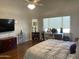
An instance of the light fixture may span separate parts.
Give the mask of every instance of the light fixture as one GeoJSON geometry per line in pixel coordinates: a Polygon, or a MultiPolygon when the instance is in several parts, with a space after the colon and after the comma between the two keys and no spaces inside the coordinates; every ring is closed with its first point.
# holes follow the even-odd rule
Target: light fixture
{"type": "Polygon", "coordinates": [[[28,4],[27,7],[31,10],[35,9],[36,6],[33,4],[28,4]]]}

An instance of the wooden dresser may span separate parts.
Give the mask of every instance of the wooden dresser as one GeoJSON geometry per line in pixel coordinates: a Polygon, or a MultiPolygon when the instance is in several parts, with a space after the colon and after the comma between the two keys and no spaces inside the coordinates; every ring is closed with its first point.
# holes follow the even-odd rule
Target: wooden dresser
{"type": "Polygon", "coordinates": [[[46,33],[44,35],[46,40],[47,39],[55,39],[62,40],[63,38],[63,33],[56,33],[50,34],[46,33]]]}
{"type": "Polygon", "coordinates": [[[32,32],[32,40],[35,41],[33,40],[37,41],[40,41],[40,32],[32,32]]]}
{"type": "Polygon", "coordinates": [[[17,47],[17,38],[15,37],[9,37],[5,38],[0,38],[0,53],[5,52],[12,49],[17,47]]]}

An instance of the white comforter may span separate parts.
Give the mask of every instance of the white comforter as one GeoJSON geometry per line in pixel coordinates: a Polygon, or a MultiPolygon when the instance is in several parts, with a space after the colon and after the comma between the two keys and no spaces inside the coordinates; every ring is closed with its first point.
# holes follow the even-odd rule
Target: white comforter
{"type": "Polygon", "coordinates": [[[36,45],[32,47],[27,50],[25,55],[24,58],[25,59],[67,59],[67,57],[69,54],[69,49],[71,45],[75,43],[76,42],[70,42],[66,41],[68,42],[56,40],[49,39],[51,40],[47,40],[36,45]]]}

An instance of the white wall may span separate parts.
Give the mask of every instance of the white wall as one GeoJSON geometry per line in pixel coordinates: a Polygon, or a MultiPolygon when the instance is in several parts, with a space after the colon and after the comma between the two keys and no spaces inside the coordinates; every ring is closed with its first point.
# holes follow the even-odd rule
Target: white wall
{"type": "MultiPolygon", "coordinates": [[[[64,35],[72,36],[73,41],[75,38],[79,38],[79,16],[77,15],[70,15],[71,16],[71,20],[70,24],[71,22],[70,26],[71,24],[70,29],[70,34],[66,34],[64,35]]],[[[39,18],[38,22],[39,20],[39,31],[41,32],[43,29],[43,18],[39,18]]]]}
{"type": "Polygon", "coordinates": [[[42,0],[44,5],[36,8],[35,10],[31,11],[28,9],[27,8],[24,0],[0,0],[0,18],[11,18],[16,20],[15,31],[13,32],[0,33],[0,37],[3,37],[12,35],[16,36],[20,31],[22,29],[25,35],[26,39],[23,40],[26,41],[30,39],[31,39],[32,24],[32,20],[31,22],[32,19],[37,19],[35,18],[39,19],[39,23],[38,27],[39,25],[39,30],[42,31],[42,25],[43,27],[42,20],[44,17],[52,17],[57,16],[55,17],[60,16],[71,16],[71,33],[73,34],[73,38],[77,37],[75,36],[79,37],[79,26],[78,28],[79,22],[78,24],[79,20],[78,14],[79,16],[78,12],[79,14],[79,2],[78,4],[79,0],[72,0],[74,1],[70,0],[52,0],[48,1],[50,0],[44,0],[46,1],[42,0]]]}
{"type": "Polygon", "coordinates": [[[73,35],[74,40],[77,36],[79,39],[79,16],[77,15],[73,15],[71,18],[71,32],[73,35]]]}
{"type": "Polygon", "coordinates": [[[24,2],[26,1],[20,0],[0,0],[0,18],[14,19],[15,19],[15,31],[10,32],[6,32],[0,33],[0,38],[3,38],[13,36],[17,36],[20,32],[22,30],[24,34],[25,39],[21,40],[18,41],[21,43],[27,41],[31,39],[30,37],[31,25],[31,19],[30,14],[29,14],[27,9],[26,8],[24,2]],[[28,15],[29,15],[29,16],[28,17],[28,15]]]}
{"type": "MultiPolygon", "coordinates": [[[[71,38],[76,39],[74,38],[79,37],[79,2],[78,4],[79,0],[50,0],[48,3],[45,3],[45,7],[44,5],[40,12],[39,22],[40,26],[41,27],[38,27],[44,29],[42,27],[44,26],[40,24],[43,22],[41,20],[46,17],[51,17],[64,16],[71,16],[71,32],[73,37],[71,38]]],[[[47,0],[45,1],[47,2],[47,0]]]]}

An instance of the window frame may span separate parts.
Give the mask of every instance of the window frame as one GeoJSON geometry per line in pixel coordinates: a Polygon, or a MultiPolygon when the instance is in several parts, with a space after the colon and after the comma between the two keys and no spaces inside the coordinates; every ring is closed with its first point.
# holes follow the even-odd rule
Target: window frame
{"type": "MultiPolygon", "coordinates": [[[[61,26],[62,27],[58,28],[57,29],[59,33],[59,29],[62,28],[63,28],[63,33],[70,33],[70,29],[71,17],[69,16],[62,16],[61,19],[61,26]],[[64,17],[68,17],[70,22],[69,22],[68,26],[69,25],[68,27],[70,28],[64,28],[63,26],[65,25],[63,24],[64,22],[63,23],[64,17]]],[[[46,33],[47,29],[49,28],[53,28],[49,26],[50,22],[50,19],[49,21],[50,18],[43,18],[43,29],[46,33]],[[46,30],[44,26],[45,24],[44,23],[45,19],[48,19],[48,28],[47,27],[46,30]]],[[[58,18],[56,17],[50,17],[53,18],[58,18]]],[[[67,27],[67,26],[66,25],[66,27],[67,27]]]]}

